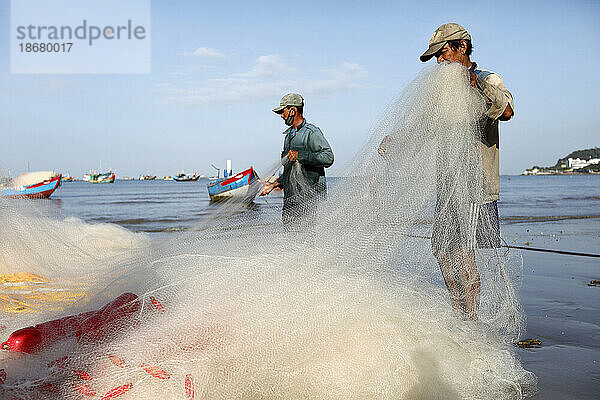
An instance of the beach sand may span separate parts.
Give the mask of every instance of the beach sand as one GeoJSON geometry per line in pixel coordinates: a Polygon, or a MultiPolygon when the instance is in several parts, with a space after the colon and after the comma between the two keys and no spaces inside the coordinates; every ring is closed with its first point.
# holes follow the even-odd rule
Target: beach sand
{"type": "MultiPolygon", "coordinates": [[[[522,298],[527,318],[527,331],[522,338],[539,338],[542,342],[542,348],[520,349],[517,352],[525,368],[537,375],[539,392],[533,399],[540,400],[566,400],[599,399],[600,381],[600,286],[589,286],[590,280],[600,280],[600,258],[596,258],[527,251],[523,251],[524,271],[522,291],[522,298]]],[[[503,235],[508,240],[512,239],[509,244],[533,247],[600,254],[600,218],[585,219],[570,219],[559,221],[514,223],[502,225],[503,235]]]]}

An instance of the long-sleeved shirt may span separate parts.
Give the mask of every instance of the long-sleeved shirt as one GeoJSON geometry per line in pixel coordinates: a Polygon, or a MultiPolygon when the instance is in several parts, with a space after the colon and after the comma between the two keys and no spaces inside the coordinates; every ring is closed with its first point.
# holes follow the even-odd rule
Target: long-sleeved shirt
{"type": "Polygon", "coordinates": [[[498,119],[504,112],[508,104],[515,111],[512,94],[505,87],[502,79],[498,74],[476,67],[475,71],[478,89],[490,100],[487,112],[487,118],[483,121],[482,132],[482,166],[484,177],[483,181],[484,189],[484,202],[491,202],[499,199],[499,136],[498,119]]]}
{"type": "Polygon", "coordinates": [[[284,201],[301,201],[304,199],[303,195],[309,195],[324,194],[326,190],[325,173],[325,169],[331,166],[334,161],[334,155],[328,142],[319,128],[309,123],[305,120],[296,128],[291,127],[282,133],[285,135],[283,149],[281,157],[285,157],[291,149],[298,152],[298,163],[300,164],[301,176],[293,173],[294,163],[292,162],[285,163],[283,174],[277,179],[284,191],[284,201]],[[303,179],[305,182],[298,182],[298,179],[303,179]]]}

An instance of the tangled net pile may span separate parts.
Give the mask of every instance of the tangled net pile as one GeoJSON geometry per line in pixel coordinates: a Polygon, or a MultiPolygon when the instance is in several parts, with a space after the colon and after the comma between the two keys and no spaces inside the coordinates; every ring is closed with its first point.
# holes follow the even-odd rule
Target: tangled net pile
{"type": "MultiPolygon", "coordinates": [[[[10,238],[12,245],[1,245],[12,252],[25,251],[35,263],[13,257],[4,250],[0,264],[3,273],[27,272],[53,278],[67,291],[84,292],[79,301],[60,310],[41,307],[35,312],[3,317],[2,341],[17,329],[93,310],[104,310],[84,315],[74,322],[76,334],[49,341],[30,353],[0,352],[0,398],[43,399],[117,398],[136,399],[519,399],[533,392],[536,378],[521,367],[510,344],[524,326],[518,295],[520,258],[501,249],[476,251],[482,287],[478,322],[464,321],[454,315],[446,287],[431,249],[431,229],[440,175],[464,207],[477,200],[481,189],[477,119],[484,113],[484,101],[469,85],[464,68],[452,63],[424,69],[397,100],[393,101],[342,178],[330,185],[327,199],[319,202],[315,226],[283,231],[279,215],[247,213],[243,208],[227,204],[217,216],[173,240],[150,241],[125,231],[114,236],[115,246],[127,248],[98,257],[84,253],[68,234],[56,234],[74,221],[55,221],[23,212],[15,202],[1,201],[2,239],[10,238]],[[31,245],[32,241],[61,245],[60,255],[31,245]],[[380,141],[390,135],[384,156],[378,153],[380,141]]],[[[302,169],[294,168],[296,179],[302,180],[302,169]]]]}

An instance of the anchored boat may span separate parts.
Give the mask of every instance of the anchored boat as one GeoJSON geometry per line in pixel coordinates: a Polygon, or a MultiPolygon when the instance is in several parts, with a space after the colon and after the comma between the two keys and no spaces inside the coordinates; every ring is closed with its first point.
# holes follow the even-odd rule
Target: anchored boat
{"type": "MultiPolygon", "coordinates": [[[[114,183],[115,179],[115,173],[111,171],[109,171],[109,172],[97,174],[89,174],[89,182],[92,183],[114,183]]],[[[85,181],[85,177],[84,175],[84,179],[85,181]]]]}
{"type": "Polygon", "coordinates": [[[73,182],[74,180],[74,179],[68,172],[67,175],[63,175],[61,179],[61,183],[64,182],[73,182]]]}
{"type": "Polygon", "coordinates": [[[209,180],[207,188],[211,201],[235,200],[249,203],[253,201],[262,186],[257,175],[252,166],[250,168],[235,175],[225,173],[226,177],[213,179],[209,180]]]}
{"type": "Polygon", "coordinates": [[[173,177],[172,179],[176,181],[181,182],[196,181],[201,177],[196,173],[195,173],[192,175],[188,175],[182,172],[182,173],[179,174],[173,177]]]}
{"type": "Polygon", "coordinates": [[[54,192],[61,182],[61,174],[58,174],[52,171],[37,171],[24,173],[0,187],[0,195],[15,198],[48,198],[54,192]]]}

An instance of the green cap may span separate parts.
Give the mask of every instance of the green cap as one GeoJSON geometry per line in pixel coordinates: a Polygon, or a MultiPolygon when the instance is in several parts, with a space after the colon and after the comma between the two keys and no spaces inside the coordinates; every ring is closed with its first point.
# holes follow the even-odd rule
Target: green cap
{"type": "Polygon", "coordinates": [[[303,97],[299,94],[293,93],[289,93],[284,96],[281,100],[279,106],[273,109],[273,113],[274,112],[278,114],[282,113],[285,108],[291,106],[295,106],[297,107],[304,106],[304,101],[303,97]]]}
{"type": "Polygon", "coordinates": [[[443,48],[447,42],[455,40],[471,40],[471,37],[467,31],[461,25],[454,23],[448,23],[439,27],[434,33],[429,42],[429,47],[420,57],[421,62],[425,62],[432,58],[434,54],[443,48]]]}

